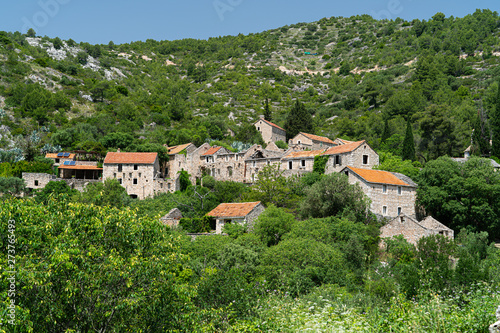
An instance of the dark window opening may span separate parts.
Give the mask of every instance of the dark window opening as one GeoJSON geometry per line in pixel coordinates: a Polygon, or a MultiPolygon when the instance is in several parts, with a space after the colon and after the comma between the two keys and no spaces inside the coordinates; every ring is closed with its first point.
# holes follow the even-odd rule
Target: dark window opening
{"type": "Polygon", "coordinates": [[[118,172],[122,172],[122,165],[118,165],[118,172]]]}
{"type": "Polygon", "coordinates": [[[288,165],[290,170],[293,168],[293,162],[291,161],[289,161],[288,165]]]}
{"type": "Polygon", "coordinates": [[[138,170],[138,166],[136,163],[134,166],[134,170],[138,170]]]}
{"type": "Polygon", "coordinates": [[[137,178],[135,178],[134,177],[133,182],[134,185],[138,184],[138,182],[137,178]]]}
{"type": "Polygon", "coordinates": [[[35,180],[34,183],[35,186],[38,186],[39,183],[38,180],[35,180]]]}
{"type": "Polygon", "coordinates": [[[363,163],[364,165],[368,164],[368,155],[363,155],[363,163]]]}

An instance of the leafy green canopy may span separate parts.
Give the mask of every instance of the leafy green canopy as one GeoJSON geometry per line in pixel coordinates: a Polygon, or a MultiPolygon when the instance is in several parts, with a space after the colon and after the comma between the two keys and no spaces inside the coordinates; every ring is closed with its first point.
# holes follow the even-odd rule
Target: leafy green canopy
{"type": "MultiPolygon", "coordinates": [[[[94,330],[115,332],[132,331],[136,332],[197,331],[201,312],[196,310],[191,299],[195,294],[194,289],[186,283],[192,272],[186,265],[186,257],[179,252],[179,240],[171,235],[168,228],[153,220],[138,217],[133,211],[71,203],[51,198],[44,204],[39,204],[32,200],[11,200],[0,203],[0,220],[5,221],[15,221],[17,286],[16,303],[16,322],[20,331],[53,332],[85,332],[94,330]]],[[[0,290],[0,311],[4,313],[9,302],[7,280],[2,278],[0,290]]],[[[0,238],[0,246],[5,249],[9,243],[6,231],[0,238]]],[[[7,262],[7,251],[2,251],[0,255],[2,262],[7,262]]]]}

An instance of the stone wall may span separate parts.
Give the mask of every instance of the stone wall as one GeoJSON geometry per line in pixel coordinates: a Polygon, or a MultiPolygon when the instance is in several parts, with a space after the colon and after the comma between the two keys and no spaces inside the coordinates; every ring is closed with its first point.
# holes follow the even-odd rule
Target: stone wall
{"type": "Polygon", "coordinates": [[[286,131],[280,129],[267,123],[264,120],[260,119],[255,124],[255,126],[259,132],[260,132],[265,143],[267,144],[271,142],[281,141],[286,142],[286,131]]]}
{"type": "Polygon", "coordinates": [[[68,185],[70,187],[79,191],[79,192],[83,192],[86,186],[91,183],[101,182],[100,180],[96,180],[72,179],[63,179],[68,185]]]}
{"type": "Polygon", "coordinates": [[[247,225],[248,230],[251,231],[252,231],[256,222],[256,219],[264,212],[265,208],[260,202],[248,215],[247,214],[245,221],[247,225]]]}
{"type": "Polygon", "coordinates": [[[328,148],[336,146],[336,144],[332,143],[323,142],[323,141],[314,140],[308,137],[301,133],[299,133],[293,138],[289,140],[289,145],[290,147],[297,146],[301,146],[304,148],[312,150],[319,150],[328,148]]]}
{"type": "Polygon", "coordinates": [[[391,238],[395,236],[402,235],[410,244],[416,245],[420,238],[434,234],[434,232],[423,227],[417,222],[411,218],[404,216],[399,216],[388,223],[381,228],[381,233],[380,238],[391,238]]]}
{"type": "Polygon", "coordinates": [[[281,169],[285,171],[285,175],[289,176],[311,172],[313,171],[314,161],[314,157],[299,157],[297,158],[287,158],[281,160],[281,169]],[[290,163],[291,165],[292,168],[290,168],[290,163]]]}
{"type": "Polygon", "coordinates": [[[356,149],[354,151],[336,155],[331,155],[326,165],[325,174],[329,174],[335,172],[339,172],[346,166],[350,166],[358,168],[371,169],[375,166],[379,165],[379,156],[369,145],[365,143],[356,149]],[[340,160],[341,164],[336,164],[336,156],[340,156],[340,160]],[[367,162],[365,165],[363,156],[367,156],[367,162]]]}
{"type": "Polygon", "coordinates": [[[129,195],[135,198],[142,199],[154,196],[159,190],[160,183],[156,181],[159,170],[159,163],[157,158],[154,164],[105,164],[103,169],[103,181],[109,178],[114,179],[118,179],[129,195]],[[133,167],[137,165],[137,170],[133,167]],[[121,171],[118,170],[121,165],[121,171]]]}
{"type": "Polygon", "coordinates": [[[55,175],[51,175],[46,173],[27,173],[23,172],[22,174],[22,178],[25,182],[28,189],[42,189],[51,181],[55,181],[60,180],[62,179],[58,179],[55,175]]]}

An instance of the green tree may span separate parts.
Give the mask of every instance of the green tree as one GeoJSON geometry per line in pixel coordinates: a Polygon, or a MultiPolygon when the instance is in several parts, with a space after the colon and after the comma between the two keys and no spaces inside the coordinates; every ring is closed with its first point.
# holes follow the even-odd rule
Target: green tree
{"type": "Polygon", "coordinates": [[[269,98],[266,97],[264,111],[264,119],[268,121],[272,121],[272,113],[269,104],[269,98]]]}
{"type": "Polygon", "coordinates": [[[240,126],[239,126],[235,134],[234,140],[250,144],[255,144],[264,145],[264,142],[261,134],[252,123],[247,123],[240,126]]]}
{"type": "Polygon", "coordinates": [[[387,117],[384,121],[384,125],[383,132],[381,138],[381,144],[386,142],[389,137],[391,136],[390,132],[389,123],[388,125],[389,120],[387,117]]]}
{"type": "Polygon", "coordinates": [[[498,80],[498,87],[494,107],[490,116],[490,120],[492,136],[492,155],[496,157],[500,157],[500,80],[498,80]]]}
{"type": "Polygon", "coordinates": [[[349,184],[348,179],[343,173],[334,173],[325,176],[320,180],[305,190],[305,196],[301,203],[300,208],[301,214],[306,217],[323,217],[343,215],[357,221],[366,222],[368,215],[369,200],[365,196],[358,184],[349,184]]]}
{"type": "Polygon", "coordinates": [[[126,206],[130,203],[131,199],[128,195],[126,189],[119,183],[117,179],[107,179],[103,182],[95,182],[87,185],[82,193],[76,196],[77,201],[87,204],[93,204],[99,206],[108,206],[120,208],[126,206]]]}
{"type": "Polygon", "coordinates": [[[262,242],[268,246],[273,246],[278,244],[282,239],[284,235],[290,232],[295,220],[293,215],[284,211],[284,210],[273,205],[270,205],[258,218],[255,224],[253,232],[260,238],[262,242]]]}
{"type": "Polygon", "coordinates": [[[326,165],[328,161],[329,157],[328,155],[316,155],[314,158],[313,171],[321,175],[324,174],[326,165]]]}
{"type": "Polygon", "coordinates": [[[339,74],[342,75],[349,75],[350,73],[351,67],[348,61],[346,60],[344,60],[341,64],[339,71],[339,74]]]}
{"type": "Polygon", "coordinates": [[[36,37],[36,33],[34,29],[32,28],[28,29],[28,30],[26,34],[27,36],[32,38],[35,37],[36,37]]]}
{"type": "Polygon", "coordinates": [[[405,160],[409,160],[414,161],[416,160],[415,151],[415,146],[414,139],[410,117],[408,117],[405,137],[403,142],[402,159],[405,160]]]}
{"type": "Polygon", "coordinates": [[[73,189],[63,180],[59,181],[50,181],[41,191],[36,194],[35,198],[38,203],[47,203],[51,200],[62,199],[70,199],[74,195],[78,193],[78,191],[73,189]]]}
{"type": "Polygon", "coordinates": [[[286,131],[287,140],[288,140],[294,137],[300,132],[313,133],[313,120],[311,115],[306,109],[303,103],[302,103],[297,99],[294,104],[287,116],[284,128],[286,131]]]}
{"type": "Polygon", "coordinates": [[[183,192],[187,190],[190,186],[192,186],[190,179],[190,176],[188,172],[184,170],[182,170],[178,172],[179,176],[180,191],[183,192]]]}
{"type": "Polygon", "coordinates": [[[16,177],[0,177],[0,193],[2,194],[6,194],[14,196],[20,195],[26,191],[26,185],[24,180],[16,177]]]}

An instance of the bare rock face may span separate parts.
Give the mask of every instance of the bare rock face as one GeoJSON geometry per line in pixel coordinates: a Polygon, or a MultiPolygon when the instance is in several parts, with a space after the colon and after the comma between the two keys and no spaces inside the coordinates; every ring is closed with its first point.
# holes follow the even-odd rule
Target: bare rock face
{"type": "Polygon", "coordinates": [[[496,311],[496,316],[497,322],[496,322],[489,326],[489,332],[492,333],[500,333],[500,306],[499,306],[496,311]]]}

